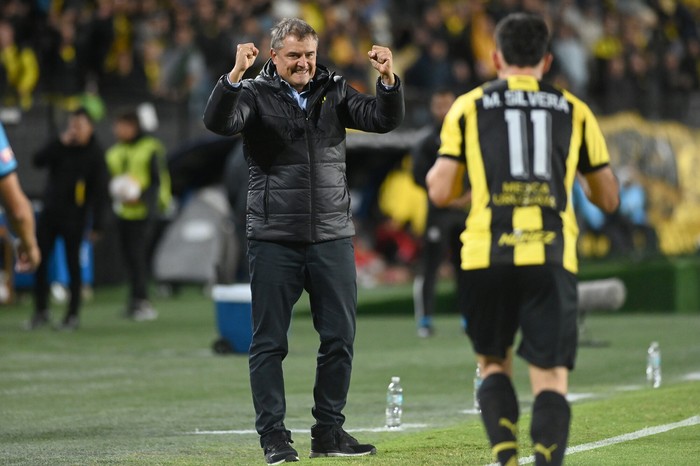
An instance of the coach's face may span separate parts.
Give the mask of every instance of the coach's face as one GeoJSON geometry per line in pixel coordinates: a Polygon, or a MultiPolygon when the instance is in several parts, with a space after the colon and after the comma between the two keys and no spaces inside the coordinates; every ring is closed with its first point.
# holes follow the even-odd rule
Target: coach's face
{"type": "Polygon", "coordinates": [[[310,36],[300,39],[290,35],[285,38],[283,42],[283,47],[277,50],[271,48],[271,57],[279,76],[292,86],[297,92],[301,92],[315,74],[318,42],[310,36]]]}

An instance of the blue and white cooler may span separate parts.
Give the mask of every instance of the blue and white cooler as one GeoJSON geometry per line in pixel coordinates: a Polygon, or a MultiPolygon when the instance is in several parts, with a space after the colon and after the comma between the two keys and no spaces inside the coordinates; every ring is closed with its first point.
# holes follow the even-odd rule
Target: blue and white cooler
{"type": "Polygon", "coordinates": [[[212,297],[215,303],[216,319],[219,332],[221,338],[215,341],[213,345],[214,352],[218,354],[239,353],[248,353],[252,338],[252,321],[251,317],[252,307],[252,295],[249,283],[243,284],[215,285],[212,290],[212,297]]]}

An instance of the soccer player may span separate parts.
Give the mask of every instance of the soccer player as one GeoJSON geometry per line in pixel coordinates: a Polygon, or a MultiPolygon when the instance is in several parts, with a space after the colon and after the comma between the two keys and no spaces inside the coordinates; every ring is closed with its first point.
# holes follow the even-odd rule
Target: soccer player
{"type": "Polygon", "coordinates": [[[534,400],[530,430],[537,465],[561,465],[567,444],[571,414],[567,400],[568,374],[574,367],[577,344],[576,244],[578,232],[571,200],[572,186],[579,172],[591,201],[607,213],[615,211],[619,202],[617,181],[611,169],[606,145],[594,115],[586,105],[570,93],[541,82],[553,59],[548,51],[549,31],[541,16],[517,12],[502,19],[495,29],[496,49],[493,55],[499,78],[459,97],[446,117],[441,134],[442,143],[438,159],[426,177],[431,199],[438,205],[446,205],[458,195],[464,168],[467,172],[472,192],[472,205],[462,237],[462,268],[466,270],[468,332],[484,379],[478,394],[484,425],[495,456],[502,465],[517,465],[517,425],[519,408],[512,380],[512,348],[518,328],[523,336],[516,353],[527,361],[534,400]]]}

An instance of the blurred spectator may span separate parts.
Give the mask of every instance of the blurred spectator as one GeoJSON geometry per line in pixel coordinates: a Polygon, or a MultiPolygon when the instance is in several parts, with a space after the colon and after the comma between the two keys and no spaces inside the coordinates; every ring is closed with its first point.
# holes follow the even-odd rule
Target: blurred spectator
{"type": "Polygon", "coordinates": [[[169,100],[186,103],[189,117],[193,120],[201,118],[211,85],[205,78],[207,73],[204,57],[196,46],[194,30],[188,23],[184,22],[177,25],[173,34],[172,43],[166,46],[160,59],[160,79],[156,91],[157,95],[169,100]]]}
{"type": "Polygon", "coordinates": [[[682,120],[687,116],[689,101],[688,97],[693,88],[695,76],[689,70],[682,67],[682,59],[684,52],[683,46],[678,42],[674,47],[671,47],[666,50],[662,59],[661,86],[661,92],[663,97],[660,101],[659,110],[661,119],[678,120],[682,120]]]}
{"type": "Polygon", "coordinates": [[[15,33],[13,25],[8,21],[0,18],[0,88],[3,92],[0,96],[0,105],[13,106],[19,106],[24,110],[28,110],[33,104],[33,92],[37,84],[39,75],[38,61],[35,53],[32,48],[25,44],[18,44],[15,40],[15,33]]]}
{"type": "Polygon", "coordinates": [[[406,70],[406,81],[407,85],[413,86],[423,91],[428,91],[449,86],[452,81],[452,68],[447,54],[448,50],[447,41],[437,37],[432,37],[427,42],[426,46],[422,50],[419,57],[413,65],[406,70]]]}
{"type": "Polygon", "coordinates": [[[76,18],[76,11],[68,10],[58,16],[50,31],[50,39],[47,50],[43,54],[41,61],[41,81],[53,104],[60,109],[72,110],[78,106],[80,98],[86,87],[87,79],[87,58],[84,54],[84,50],[79,47],[77,41],[76,18]]]}
{"type": "Polygon", "coordinates": [[[130,105],[134,106],[142,102],[153,99],[153,95],[150,90],[146,66],[133,49],[126,49],[114,54],[113,59],[113,68],[103,76],[100,87],[100,92],[108,103],[118,103],[122,105],[130,105]]]}
{"type": "Polygon", "coordinates": [[[635,109],[637,104],[638,95],[638,91],[631,76],[628,74],[626,63],[622,56],[615,56],[605,62],[605,71],[603,78],[605,85],[602,95],[602,112],[608,114],[612,114],[623,111],[635,109]]]}
{"type": "Polygon", "coordinates": [[[112,64],[108,62],[115,56],[131,49],[131,30],[127,28],[127,32],[122,34],[126,38],[116,39],[114,26],[117,22],[114,16],[114,6],[122,3],[111,0],[97,0],[93,8],[89,2],[83,2],[76,21],[77,31],[77,42],[85,61],[85,71],[88,76],[88,81],[100,82],[106,69],[112,64]],[[109,57],[110,51],[114,52],[113,56],[109,57]]]}
{"type": "MultiPolygon", "coordinates": [[[[418,336],[423,338],[431,336],[434,332],[433,319],[436,309],[436,289],[440,268],[447,255],[452,266],[452,271],[457,282],[457,307],[462,311],[465,304],[460,281],[464,275],[461,269],[461,244],[460,235],[464,231],[468,208],[462,205],[439,208],[428,200],[428,210],[420,260],[419,271],[414,280],[414,312],[416,320],[418,336]]],[[[433,120],[430,130],[419,142],[412,152],[413,158],[413,175],[415,183],[426,189],[426,175],[435,162],[440,144],[440,132],[443,120],[455,99],[455,94],[447,90],[438,90],[431,95],[430,109],[433,120]]]]}
{"type": "Polygon", "coordinates": [[[583,99],[587,93],[587,89],[589,78],[588,53],[584,45],[578,36],[575,29],[565,22],[561,22],[555,30],[552,40],[552,50],[555,60],[570,84],[569,90],[583,99]]]}
{"type": "Polygon", "coordinates": [[[658,239],[655,231],[648,221],[646,192],[639,178],[639,170],[633,166],[629,165],[621,167],[616,170],[620,187],[620,203],[619,208],[616,212],[606,215],[586,198],[582,187],[577,180],[574,186],[573,200],[574,208],[577,214],[578,223],[582,234],[590,233],[595,236],[606,238],[609,245],[606,251],[597,251],[597,255],[620,255],[633,253],[640,255],[658,250],[658,239]]]}
{"type": "Polygon", "coordinates": [[[49,293],[48,262],[58,237],[63,239],[70,282],[70,296],[67,311],[58,329],[72,331],[78,328],[83,284],[80,261],[80,250],[87,228],[91,230],[88,238],[93,241],[102,231],[102,219],[106,199],[107,172],[104,156],[104,151],[94,135],[94,123],[86,110],[81,108],[70,114],[66,129],[57,137],[42,148],[34,155],[33,162],[36,167],[48,169],[48,174],[43,199],[43,207],[40,213],[37,228],[38,241],[43,259],[35,274],[34,313],[28,324],[28,329],[34,329],[49,323],[49,293]]]}
{"type": "Polygon", "coordinates": [[[577,222],[582,234],[588,232],[592,232],[598,234],[602,232],[605,222],[605,214],[599,208],[589,201],[579,180],[576,178],[573,189],[572,202],[577,215],[577,222]]]}
{"type": "MultiPolygon", "coordinates": [[[[609,77],[619,80],[626,76],[626,68],[623,57],[623,47],[620,38],[620,27],[619,16],[612,12],[606,12],[603,16],[602,29],[602,33],[598,40],[593,44],[593,64],[594,76],[590,91],[595,96],[598,101],[607,102],[607,94],[614,94],[614,92],[609,92],[610,88],[610,84],[609,77]],[[610,65],[611,60],[617,60],[616,64],[610,65]]],[[[625,108],[631,103],[625,102],[625,108]]]]}
{"type": "Polygon", "coordinates": [[[656,233],[653,227],[649,224],[647,214],[647,198],[645,189],[641,182],[639,171],[635,166],[629,165],[620,168],[616,171],[620,185],[620,202],[619,213],[623,222],[627,223],[630,233],[631,249],[635,252],[648,252],[657,250],[658,245],[658,241],[656,233]]]}
{"type": "Polygon", "coordinates": [[[170,180],[165,161],[165,149],[161,141],[143,132],[138,115],[135,111],[128,111],[118,116],[114,123],[113,128],[117,143],[108,149],[106,157],[111,179],[109,187],[118,219],[118,232],[129,277],[129,293],[124,316],[137,321],[153,320],[157,318],[157,312],[149,302],[148,283],[150,268],[149,248],[158,215],[167,208],[171,200],[170,180]]]}
{"type": "Polygon", "coordinates": [[[231,34],[227,30],[229,17],[217,15],[217,6],[214,0],[196,0],[196,16],[194,20],[195,36],[195,41],[204,58],[207,72],[206,79],[213,83],[219,77],[221,70],[231,69],[235,60],[235,56],[231,34]]]}
{"type": "MultiPolygon", "coordinates": [[[[461,93],[494,76],[490,55],[493,48],[493,24],[504,15],[517,10],[542,13],[557,32],[551,47],[557,58],[551,80],[590,100],[594,108],[610,112],[634,110],[649,118],[688,118],[688,111],[673,111],[682,93],[698,92],[700,84],[700,52],[698,22],[700,11],[693,3],[668,0],[628,0],[621,2],[562,0],[553,3],[541,0],[461,1],[430,1],[365,0],[352,3],[326,0],[283,1],[257,0],[145,0],[140,2],[104,0],[37,3],[9,0],[0,4],[0,16],[14,26],[16,43],[31,47],[39,58],[39,87],[61,108],[71,109],[79,105],[79,95],[95,80],[107,101],[113,101],[112,94],[127,86],[138,96],[134,101],[157,97],[188,105],[190,114],[199,116],[204,93],[220,70],[231,66],[234,43],[255,42],[261,50],[269,49],[267,32],[280,16],[302,16],[319,31],[319,53],[358,88],[367,88],[368,75],[357,59],[370,41],[395,46],[398,68],[408,70],[406,83],[408,96],[427,108],[429,93],[448,85],[461,93]]],[[[425,125],[427,112],[414,109],[415,119],[406,122],[415,126],[425,125]]],[[[249,77],[260,70],[251,69],[249,77]]]]}

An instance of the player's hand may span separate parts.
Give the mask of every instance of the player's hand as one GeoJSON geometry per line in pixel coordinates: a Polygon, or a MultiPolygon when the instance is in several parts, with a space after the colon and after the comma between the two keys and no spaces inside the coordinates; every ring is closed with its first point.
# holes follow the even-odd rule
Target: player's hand
{"type": "Polygon", "coordinates": [[[368,53],[369,59],[372,66],[374,68],[380,73],[382,82],[385,86],[393,86],[395,83],[395,77],[393,71],[393,59],[391,50],[386,47],[375,45],[372,48],[368,53]]]}
{"type": "Polygon", "coordinates": [[[236,55],[234,67],[229,74],[229,80],[233,83],[239,82],[242,78],[244,73],[253,65],[259,53],[259,51],[252,42],[250,43],[238,44],[236,50],[236,55]]]}
{"type": "Polygon", "coordinates": [[[34,271],[39,265],[41,261],[41,253],[36,243],[29,245],[27,245],[22,242],[18,242],[16,251],[17,259],[15,266],[15,270],[20,273],[25,273],[34,271]]]}

